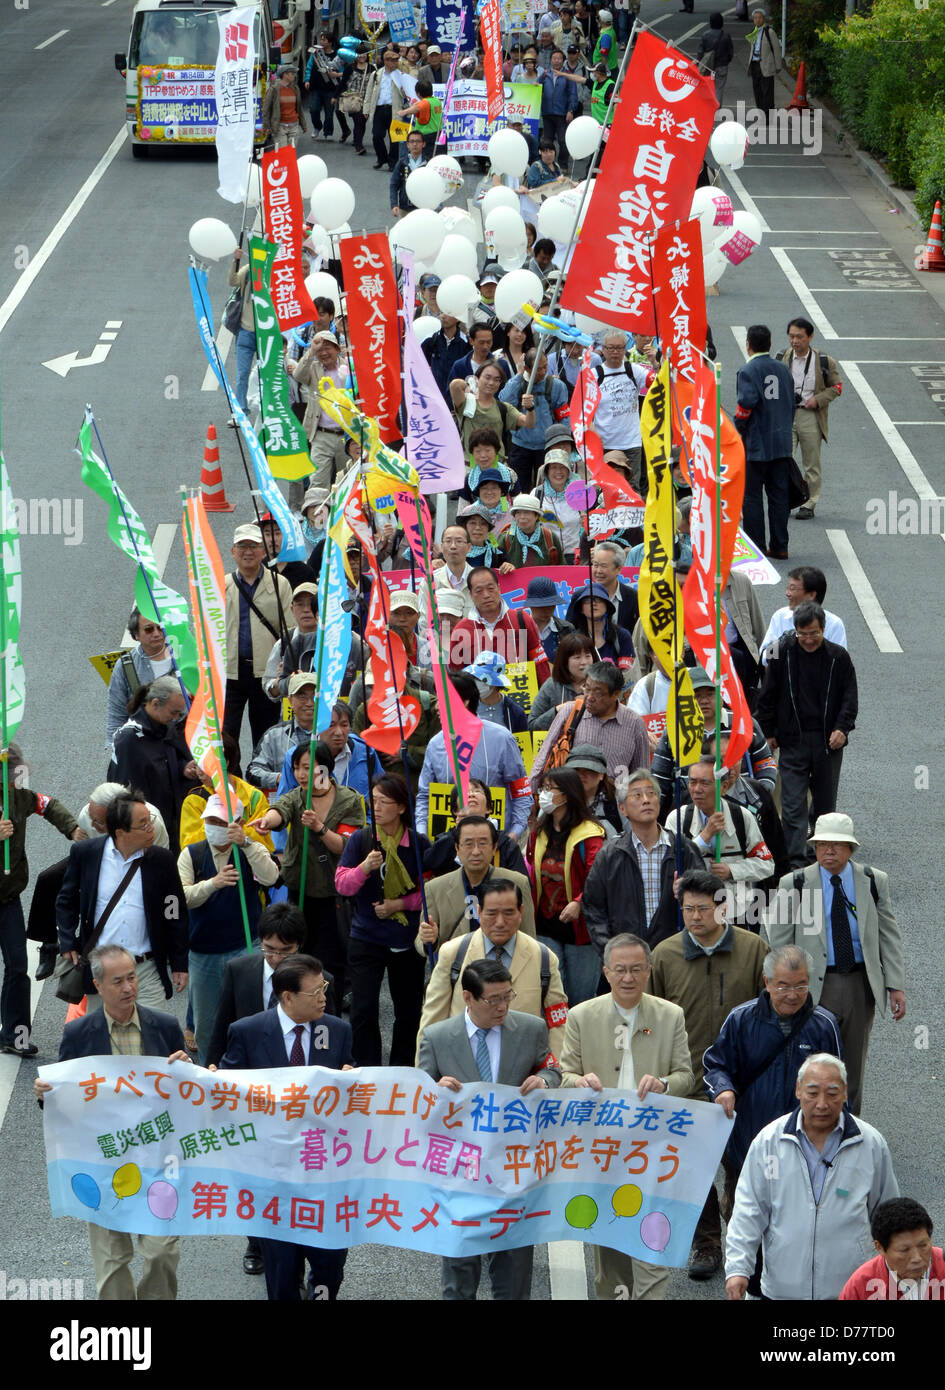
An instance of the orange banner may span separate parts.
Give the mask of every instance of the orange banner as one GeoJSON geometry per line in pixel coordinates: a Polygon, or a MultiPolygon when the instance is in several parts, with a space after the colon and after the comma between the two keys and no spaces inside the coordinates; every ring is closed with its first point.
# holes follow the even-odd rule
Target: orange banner
{"type": "Polygon", "coordinates": [[[182,530],[188,569],[189,591],[198,658],[199,681],[185,725],[186,740],[199,767],[211,776],[214,789],[231,811],[222,740],[222,722],[225,693],[226,646],[225,629],[225,586],[222,560],[206,514],[202,497],[184,499],[182,530]]]}

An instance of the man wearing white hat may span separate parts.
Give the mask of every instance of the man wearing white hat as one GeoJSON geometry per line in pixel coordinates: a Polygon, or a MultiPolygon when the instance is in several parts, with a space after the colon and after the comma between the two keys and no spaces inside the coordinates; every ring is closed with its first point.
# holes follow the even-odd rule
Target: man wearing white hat
{"type": "Polygon", "coordinates": [[[817,863],[782,877],[766,918],[766,935],[773,948],[793,944],[806,950],[814,961],[809,981],[812,999],[832,1012],[838,1019],[849,1076],[849,1105],[854,1114],[860,1114],[866,1057],[876,1004],[884,1013],[887,994],[892,1017],[898,1023],[905,1015],[903,936],[891,905],[886,873],[850,860],[857,846],[852,819],[841,812],[819,815],[811,840],[817,863]]]}
{"type": "Polygon", "coordinates": [[[222,727],[239,742],[244,710],[249,704],[249,726],[256,744],[278,717],[278,711],[263,689],[262,679],[273,643],[288,628],[296,627],[291,613],[292,589],[288,581],[264,566],[266,551],[259,526],[236,526],[230,552],[237,565],[226,577],[226,703],[222,727]]]}
{"type": "Polygon", "coordinates": [[[560,531],[541,524],[542,503],[538,496],[530,493],[520,493],[511,503],[511,525],[503,531],[499,539],[499,544],[505,558],[504,564],[500,567],[500,573],[507,573],[519,568],[533,566],[558,566],[563,564],[561,550],[560,531]]]}
{"type": "Polygon", "coordinates": [[[286,360],[286,369],[299,387],[308,386],[309,394],[303,427],[309,440],[311,458],[314,466],[313,475],[304,488],[300,482],[290,489],[290,505],[300,506],[306,487],[329,488],[337,475],[345,471],[349,462],[346,452],[347,436],[333,418],[321,408],[318,391],[319,381],[327,376],[338,389],[344,389],[349,376],[349,365],[335,334],[328,330],[313,334],[310,346],[297,363],[286,360]]]}

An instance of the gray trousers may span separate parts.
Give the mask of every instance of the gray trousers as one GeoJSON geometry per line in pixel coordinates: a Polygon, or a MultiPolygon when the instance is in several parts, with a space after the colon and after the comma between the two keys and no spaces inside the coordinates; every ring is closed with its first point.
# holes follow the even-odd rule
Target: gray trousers
{"type": "Polygon", "coordinates": [[[607,1247],[593,1246],[595,1298],[599,1301],[653,1301],[665,1299],[669,1281],[669,1272],[666,1267],[638,1260],[607,1247]]]}
{"type": "Polygon", "coordinates": [[[481,1275],[482,1260],[485,1259],[489,1272],[494,1301],[528,1301],[531,1296],[533,1257],[533,1246],[505,1251],[498,1251],[493,1254],[463,1258],[443,1258],[442,1263],[442,1298],[446,1301],[475,1301],[481,1275]]]}
{"type": "Polygon", "coordinates": [[[779,770],[781,781],[782,818],[789,861],[792,868],[803,868],[814,859],[808,846],[809,820],[815,821],[819,816],[836,810],[837,794],[844,749],[829,752],[825,749],[823,733],[818,732],[803,732],[789,743],[780,744],[779,770]],[[808,791],[810,795],[810,807],[808,811],[808,791]]]}
{"type": "Polygon", "coordinates": [[[860,1114],[867,1053],[875,1011],[875,1000],[865,969],[851,973],[842,973],[828,968],[818,1002],[837,1017],[848,1078],[848,1103],[852,1114],[860,1114]]]}

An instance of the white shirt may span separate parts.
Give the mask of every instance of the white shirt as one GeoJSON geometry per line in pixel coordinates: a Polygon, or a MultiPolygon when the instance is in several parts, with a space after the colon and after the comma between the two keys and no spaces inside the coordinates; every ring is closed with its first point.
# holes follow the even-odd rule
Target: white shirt
{"type": "Polygon", "coordinates": [[[272,976],[275,970],[264,956],[263,989],[263,1009],[268,1010],[273,991],[272,986],[272,976]]]}
{"type": "MultiPolygon", "coordinates": [[[[761,645],[762,661],[767,664],[766,649],[787,633],[794,631],[793,611],[788,605],[776,610],[770,621],[761,645]]],[[[824,633],[826,639],[846,648],[847,641],[844,623],[834,614],[825,610],[826,619],[824,633]]]]}
{"type": "MultiPolygon", "coordinates": [[[[501,1051],[502,1025],[496,1025],[486,1030],[486,1044],[489,1056],[492,1082],[497,1080],[501,1051]]],[[[475,1060],[477,1056],[477,1050],[479,1026],[472,1020],[467,1009],[465,1013],[465,1026],[475,1060]]]]}
{"type": "Polygon", "coordinates": [[[594,427],[600,438],[604,450],[642,447],[642,438],[639,415],[639,396],[645,385],[647,372],[636,364],[630,364],[628,373],[623,366],[616,368],[603,367],[603,379],[601,383],[601,399],[595,416],[594,427]]]}
{"type": "Polygon", "coordinates": [[[669,678],[657,668],[652,695],[648,695],[646,687],[646,677],[641,678],[635,685],[627,702],[630,709],[642,716],[655,713],[664,713],[667,709],[670,686],[669,678]]]}
{"type": "MultiPolygon", "coordinates": [[[[626,1026],[626,1046],[622,1053],[621,1067],[617,1083],[618,1089],[631,1091],[635,1091],[637,1086],[631,1048],[631,1041],[635,1027],[638,1010],[638,1006],[628,1010],[621,1007],[615,1003],[615,1008],[626,1026]]],[[[622,1044],[623,1040],[617,1039],[622,1044]]]]}
{"type": "MultiPolygon", "coordinates": [[[[96,946],[119,945],[135,956],[142,956],[152,951],[143,900],[142,872],[139,868],[110,915],[96,946]]],[[[111,838],[106,837],[98,882],[94,922],[98,921],[132,862],[142,859],[143,851],[139,850],[125,860],[111,838]]]]}
{"type": "Polygon", "coordinates": [[[392,105],[392,73],[385,71],[381,74],[378,99],[378,105],[392,105]]]}
{"type": "Polygon", "coordinates": [[[301,1040],[303,1054],[307,1064],[309,1056],[310,1034],[311,1025],[307,1023],[298,1025],[286,1014],[281,1005],[277,1003],[276,1010],[283,1033],[287,1059],[291,1063],[291,1052],[296,1038],[295,1029],[299,1025],[302,1029],[301,1040]]]}
{"type": "Polygon", "coordinates": [[[885,1261],[889,1276],[890,1294],[899,1301],[926,1301],[929,1296],[929,1276],[931,1265],[931,1261],[925,1273],[918,1281],[909,1279],[900,1283],[895,1273],[885,1261]]]}

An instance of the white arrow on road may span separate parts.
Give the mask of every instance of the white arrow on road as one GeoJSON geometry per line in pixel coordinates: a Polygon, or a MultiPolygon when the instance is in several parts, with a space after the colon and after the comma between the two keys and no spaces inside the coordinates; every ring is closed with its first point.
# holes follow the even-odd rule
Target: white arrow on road
{"type": "Polygon", "coordinates": [[[64,378],[72,368],[100,364],[106,360],[113,342],[117,336],[117,331],[122,325],[122,321],[108,321],[97,343],[88,356],[81,358],[76,350],[45,362],[41,364],[64,378]]]}

